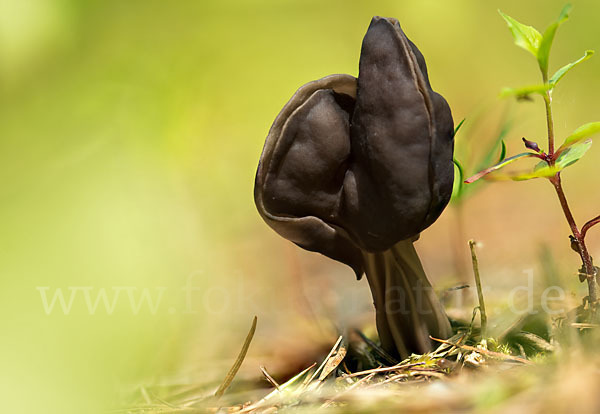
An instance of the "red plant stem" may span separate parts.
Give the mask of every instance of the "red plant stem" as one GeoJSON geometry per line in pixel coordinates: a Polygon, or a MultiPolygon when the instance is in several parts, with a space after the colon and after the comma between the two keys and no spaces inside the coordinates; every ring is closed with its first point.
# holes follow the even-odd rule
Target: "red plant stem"
{"type": "Polygon", "coordinates": [[[555,189],[565,216],[570,227],[578,247],[579,253],[583,262],[587,278],[589,293],[589,300],[591,304],[595,304],[597,300],[597,286],[595,278],[595,270],[593,265],[583,237],[578,228],[569,206],[562,187],[560,173],[557,173],[554,177],[550,179],[555,189]]]}
{"type": "Polygon", "coordinates": [[[581,230],[581,236],[584,241],[585,241],[586,234],[589,229],[595,225],[600,223],[600,215],[590,220],[586,223],[584,225],[581,230]]]}
{"type": "MultiPolygon", "coordinates": [[[[584,227],[585,231],[580,233],[567,201],[565,194],[562,187],[560,172],[550,179],[555,189],[566,219],[571,229],[572,234],[577,244],[579,254],[582,260],[587,279],[589,295],[588,297],[592,314],[594,313],[597,300],[597,293],[596,272],[586,246],[584,237],[587,230],[591,225],[586,227],[589,222],[584,227]]],[[[553,114],[551,104],[552,101],[551,90],[549,88],[543,96],[545,105],[548,135],[548,161],[551,166],[555,163],[553,114]]],[[[542,70],[542,76],[544,84],[548,84],[548,75],[547,70],[542,70]]]]}

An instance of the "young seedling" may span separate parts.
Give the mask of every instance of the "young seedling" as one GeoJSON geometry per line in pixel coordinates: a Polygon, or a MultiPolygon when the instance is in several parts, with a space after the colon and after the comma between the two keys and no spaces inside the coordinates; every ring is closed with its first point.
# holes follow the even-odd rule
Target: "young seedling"
{"type": "Polygon", "coordinates": [[[554,187],[564,214],[571,230],[571,247],[581,256],[582,268],[580,272],[587,281],[589,293],[588,300],[591,315],[594,315],[598,302],[596,276],[599,270],[594,265],[585,242],[585,237],[589,229],[600,222],[600,216],[588,221],[580,230],[576,223],[563,190],[561,179],[561,171],[578,161],[587,151],[592,143],[590,137],[600,131],[600,122],[592,122],[581,126],[565,139],[559,147],[555,149],[555,138],[552,108],[552,93],[559,81],[572,69],[580,63],[590,58],[595,53],[591,50],[586,51],[583,57],[560,68],[550,78],[548,68],[550,49],[558,27],[568,19],[571,6],[567,4],[562,10],[558,19],[547,28],[542,34],[532,27],[520,23],[511,17],[500,12],[512,33],[516,45],[530,52],[537,60],[542,77],[542,84],[513,89],[507,88],[503,90],[502,95],[530,99],[531,95],[541,95],[544,101],[547,125],[548,145],[547,151],[543,150],[536,142],[522,138],[527,151],[507,158],[465,180],[468,185],[491,173],[490,179],[510,179],[519,181],[545,177],[554,187]],[[536,158],[540,160],[533,170],[502,175],[494,172],[522,158],[536,158]]]}

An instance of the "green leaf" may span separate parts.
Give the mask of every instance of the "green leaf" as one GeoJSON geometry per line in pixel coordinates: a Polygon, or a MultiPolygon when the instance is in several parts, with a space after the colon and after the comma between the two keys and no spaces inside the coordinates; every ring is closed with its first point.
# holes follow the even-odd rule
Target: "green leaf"
{"type": "Polygon", "coordinates": [[[521,158],[528,157],[537,157],[537,154],[527,152],[521,153],[511,157],[505,159],[499,163],[491,167],[485,169],[474,175],[463,181],[467,184],[473,183],[486,175],[503,167],[521,158]]]}
{"type": "Polygon", "coordinates": [[[464,170],[462,165],[458,159],[453,158],[453,162],[456,168],[455,171],[455,177],[452,195],[452,198],[459,198],[461,197],[464,185],[463,181],[464,177],[464,170]]]}
{"type": "Polygon", "coordinates": [[[537,171],[548,166],[548,162],[544,160],[542,160],[534,167],[534,171],[537,171]]]}
{"type": "Polygon", "coordinates": [[[568,19],[572,7],[570,4],[566,4],[563,8],[561,12],[557,21],[550,25],[545,31],[538,50],[537,56],[539,65],[542,72],[543,73],[547,74],[550,50],[552,44],[557,30],[562,23],[568,19]]]}
{"type": "Polygon", "coordinates": [[[537,58],[539,48],[542,40],[542,36],[535,28],[523,24],[498,10],[500,14],[506,21],[515,41],[516,45],[530,52],[537,58]]]}
{"type": "Polygon", "coordinates": [[[575,163],[588,151],[592,144],[592,139],[585,140],[587,141],[580,142],[573,144],[561,152],[555,163],[557,167],[561,170],[575,163]]]}
{"type": "Polygon", "coordinates": [[[572,134],[568,136],[560,147],[556,152],[561,153],[571,146],[595,134],[600,132],[600,122],[592,122],[583,125],[577,128],[572,134]]]}
{"type": "Polygon", "coordinates": [[[501,143],[501,150],[499,160],[498,162],[502,162],[506,157],[506,145],[504,140],[502,138],[501,143]]]}
{"type": "Polygon", "coordinates": [[[551,78],[549,82],[552,88],[564,77],[567,72],[580,63],[588,59],[594,54],[594,50],[587,50],[584,55],[584,56],[577,60],[564,66],[555,72],[551,78]]]}
{"type": "Polygon", "coordinates": [[[532,171],[500,175],[494,175],[493,179],[498,180],[510,179],[516,181],[521,181],[539,178],[547,178],[552,177],[558,173],[576,162],[588,151],[591,146],[592,142],[590,139],[573,145],[560,154],[554,165],[550,166],[546,161],[539,162],[532,171]]]}
{"type": "Polygon", "coordinates": [[[457,132],[459,131],[466,119],[467,118],[463,118],[459,124],[455,127],[453,134],[453,136],[456,136],[457,132]]]}
{"type": "Polygon", "coordinates": [[[503,88],[500,94],[502,98],[517,96],[517,98],[523,98],[528,96],[531,94],[535,93],[543,95],[552,87],[548,84],[541,84],[539,85],[531,85],[519,88],[503,88]]]}
{"type": "Polygon", "coordinates": [[[540,162],[542,163],[537,164],[533,171],[521,172],[520,173],[506,174],[508,175],[493,177],[497,180],[508,179],[516,181],[521,181],[533,179],[538,178],[548,178],[553,176],[561,170],[556,166],[550,166],[544,161],[540,162]]]}

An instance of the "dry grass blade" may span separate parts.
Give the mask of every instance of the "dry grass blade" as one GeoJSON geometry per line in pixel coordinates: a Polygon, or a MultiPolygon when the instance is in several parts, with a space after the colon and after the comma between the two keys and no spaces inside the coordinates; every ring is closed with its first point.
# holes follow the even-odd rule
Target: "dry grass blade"
{"type": "Polygon", "coordinates": [[[394,371],[403,370],[417,366],[424,365],[426,362],[420,362],[416,363],[402,365],[399,364],[391,367],[381,367],[353,373],[346,376],[343,378],[349,378],[374,373],[374,374],[387,372],[394,371]]]}
{"type": "Polygon", "coordinates": [[[330,351],[328,355],[316,371],[311,375],[310,379],[306,382],[304,383],[307,385],[311,383],[315,378],[323,369],[328,361],[337,349],[341,342],[343,338],[344,337],[340,336],[330,351]]]}
{"type": "MultiPolygon", "coordinates": [[[[369,388],[373,388],[396,381],[400,379],[406,379],[410,377],[427,376],[439,378],[443,378],[447,376],[442,372],[430,369],[416,369],[410,371],[407,373],[405,372],[396,374],[389,377],[383,381],[374,384],[369,388]]],[[[419,364],[411,364],[411,366],[406,366],[402,368],[407,368],[417,365],[421,365],[419,364]]]]}
{"type": "Polygon", "coordinates": [[[328,375],[336,369],[345,357],[347,353],[347,347],[345,343],[341,343],[335,354],[331,355],[327,360],[325,365],[319,377],[319,382],[323,381],[328,375]]]}
{"type": "Polygon", "coordinates": [[[571,326],[576,328],[583,329],[589,329],[596,328],[600,327],[600,325],[591,323],[571,323],[571,326]]]}
{"type": "Polygon", "coordinates": [[[394,375],[390,377],[385,380],[378,383],[372,385],[373,388],[392,382],[396,381],[396,380],[409,377],[409,375],[405,373],[401,373],[401,374],[394,375]]]}
{"type": "Polygon", "coordinates": [[[535,363],[531,361],[523,358],[505,354],[492,351],[467,345],[455,344],[449,341],[444,340],[436,338],[430,336],[431,339],[438,342],[446,344],[463,349],[469,351],[474,352],[494,358],[503,360],[519,362],[525,364],[531,365],[535,363]]]}
{"type": "Polygon", "coordinates": [[[170,403],[165,400],[162,399],[155,395],[152,395],[153,400],[154,399],[161,404],[172,409],[174,409],[178,410],[186,407],[179,407],[170,403]]]}
{"type": "Polygon", "coordinates": [[[278,392],[280,389],[279,385],[271,375],[267,372],[265,367],[264,366],[260,366],[260,369],[263,374],[267,380],[268,381],[275,387],[278,392]]]}
{"type": "Polygon", "coordinates": [[[366,376],[357,381],[346,389],[325,402],[326,403],[322,404],[321,408],[325,408],[329,406],[335,401],[339,399],[345,395],[349,393],[360,385],[365,383],[372,379],[375,375],[375,373],[366,376]]]}
{"type": "Polygon", "coordinates": [[[413,376],[427,376],[439,378],[443,378],[446,377],[446,374],[442,372],[434,370],[425,369],[423,370],[416,370],[410,371],[410,375],[413,376]]]}
{"type": "MultiPolygon", "coordinates": [[[[300,388],[303,389],[305,389],[306,388],[313,377],[313,373],[310,374],[312,375],[307,375],[302,383],[300,388]]],[[[310,366],[308,370],[310,371],[311,370],[318,364],[315,362],[310,366]]]]}
{"type": "Polygon", "coordinates": [[[152,401],[145,387],[143,386],[140,387],[140,392],[146,404],[152,404],[152,401]]]}
{"type": "Polygon", "coordinates": [[[176,409],[181,408],[168,402],[160,398],[149,391],[143,386],[140,387],[140,392],[147,406],[158,406],[156,407],[161,408],[167,407],[171,409],[176,409]]]}
{"type": "Polygon", "coordinates": [[[249,332],[245,340],[241,350],[235,362],[230,370],[226,376],[223,382],[217,390],[214,395],[216,398],[220,398],[225,392],[235,377],[244,360],[251,342],[253,338],[256,328],[257,324],[257,318],[255,315],[249,332]]]}
{"type": "Polygon", "coordinates": [[[248,406],[243,409],[238,412],[241,413],[247,413],[262,407],[266,402],[274,396],[279,394],[289,387],[301,378],[312,369],[317,365],[314,363],[305,369],[282,385],[280,385],[279,389],[275,389],[270,393],[257,402],[248,406]]]}
{"type": "Polygon", "coordinates": [[[431,353],[432,358],[443,358],[448,356],[452,354],[454,350],[458,350],[461,348],[456,347],[468,338],[469,332],[459,333],[453,336],[446,341],[446,343],[441,343],[438,348],[431,353]]]}

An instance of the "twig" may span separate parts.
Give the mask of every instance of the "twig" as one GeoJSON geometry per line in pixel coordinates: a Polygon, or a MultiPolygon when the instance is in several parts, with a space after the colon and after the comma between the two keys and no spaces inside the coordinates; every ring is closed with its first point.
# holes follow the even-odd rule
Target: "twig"
{"type": "Polygon", "coordinates": [[[481,325],[481,336],[484,340],[486,338],[487,324],[487,317],[484,300],[479,270],[478,261],[475,248],[476,244],[475,240],[470,240],[469,245],[471,252],[473,269],[476,285],[478,295],[480,315],[481,325]]]}
{"type": "Polygon", "coordinates": [[[253,338],[256,328],[257,324],[257,318],[255,315],[249,332],[245,340],[241,350],[236,360],[228,373],[225,378],[223,382],[217,390],[214,395],[216,398],[220,398],[224,394],[226,390],[230,385],[235,377],[244,360],[251,342],[253,338]]]}
{"type": "Polygon", "coordinates": [[[487,356],[504,360],[509,360],[529,365],[533,365],[532,361],[522,358],[514,356],[478,348],[472,346],[466,345],[455,344],[449,341],[444,340],[436,338],[430,336],[430,339],[434,340],[434,341],[450,345],[464,349],[470,351],[479,353],[487,356]]]}

